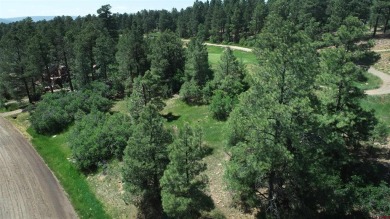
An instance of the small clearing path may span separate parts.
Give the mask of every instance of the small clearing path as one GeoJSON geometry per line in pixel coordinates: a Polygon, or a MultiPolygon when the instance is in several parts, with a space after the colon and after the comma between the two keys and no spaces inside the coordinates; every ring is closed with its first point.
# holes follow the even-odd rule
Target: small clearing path
{"type": "Polygon", "coordinates": [[[0,211],[0,218],[35,218],[62,218],[66,219],[71,218],[77,218],[77,215],[60,185],[57,180],[33,147],[18,130],[15,129],[11,123],[0,116],[0,211]]]}
{"type": "Polygon", "coordinates": [[[13,116],[17,115],[23,112],[23,111],[22,109],[18,109],[13,111],[2,113],[0,113],[0,117],[4,117],[13,116]]]}

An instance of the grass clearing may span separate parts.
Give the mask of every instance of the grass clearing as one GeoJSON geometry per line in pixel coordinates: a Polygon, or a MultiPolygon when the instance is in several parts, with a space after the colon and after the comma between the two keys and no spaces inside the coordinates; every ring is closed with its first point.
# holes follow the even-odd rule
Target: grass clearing
{"type": "Polygon", "coordinates": [[[378,119],[384,123],[389,129],[390,127],[390,113],[389,115],[390,109],[390,95],[382,95],[380,96],[368,96],[363,100],[362,101],[362,106],[366,109],[371,109],[375,110],[375,113],[378,119]]]}
{"type": "Polygon", "coordinates": [[[383,83],[381,79],[378,77],[374,75],[367,72],[365,72],[364,75],[367,79],[367,81],[359,83],[358,83],[355,85],[361,89],[366,90],[367,90],[379,88],[382,84],[383,83]]]}
{"type": "MultiPolygon", "coordinates": [[[[213,46],[207,46],[209,59],[210,66],[215,70],[220,60],[220,58],[225,48],[213,46]]],[[[256,63],[257,63],[257,59],[254,53],[250,52],[246,52],[238,50],[233,50],[233,54],[237,57],[238,60],[243,62],[248,68],[256,63]]]]}
{"type": "Polygon", "coordinates": [[[209,110],[208,106],[204,105],[200,106],[190,106],[182,101],[177,97],[167,100],[166,102],[167,106],[165,108],[161,113],[167,118],[169,118],[166,124],[167,127],[174,128],[172,127],[182,128],[186,122],[193,126],[198,125],[202,127],[204,131],[204,137],[205,141],[209,143],[209,146],[213,148],[214,150],[218,150],[222,148],[225,137],[224,131],[225,127],[225,122],[218,121],[213,119],[209,110]]]}
{"type": "Polygon", "coordinates": [[[67,143],[67,131],[54,136],[45,136],[37,134],[32,128],[26,128],[30,125],[28,120],[29,116],[29,113],[22,113],[15,119],[9,119],[25,136],[29,135],[32,143],[34,147],[55,175],[66,192],[75,210],[80,218],[110,218],[104,210],[102,204],[91,190],[85,176],[77,170],[73,164],[67,159],[70,157],[71,151],[67,143]]]}

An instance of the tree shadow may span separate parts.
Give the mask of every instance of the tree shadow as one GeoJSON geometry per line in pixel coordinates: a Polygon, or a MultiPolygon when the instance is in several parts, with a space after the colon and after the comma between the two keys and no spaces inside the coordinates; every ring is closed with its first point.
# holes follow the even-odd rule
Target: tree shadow
{"type": "Polygon", "coordinates": [[[167,122],[172,122],[177,120],[181,117],[179,116],[174,115],[172,112],[167,113],[169,114],[163,115],[162,115],[166,120],[167,118],[167,122]]]}
{"type": "Polygon", "coordinates": [[[197,208],[199,212],[209,212],[215,208],[215,205],[211,197],[212,196],[210,196],[199,190],[195,190],[197,191],[193,191],[195,199],[194,204],[197,208]]]}
{"type": "Polygon", "coordinates": [[[384,181],[390,184],[390,148],[378,146],[369,146],[360,151],[357,157],[356,162],[352,165],[350,170],[354,171],[358,175],[363,176],[367,183],[379,184],[380,182],[384,181]]]}

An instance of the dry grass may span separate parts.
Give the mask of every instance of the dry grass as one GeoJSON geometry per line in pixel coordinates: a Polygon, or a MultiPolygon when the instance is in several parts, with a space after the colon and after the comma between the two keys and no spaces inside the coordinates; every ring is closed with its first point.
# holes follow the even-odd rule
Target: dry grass
{"type": "Polygon", "coordinates": [[[30,141],[31,141],[32,138],[30,134],[28,134],[27,129],[29,126],[30,128],[30,122],[29,117],[30,119],[30,113],[28,112],[24,112],[17,115],[18,116],[14,116],[6,117],[6,119],[7,119],[22,133],[24,137],[30,141]]]}
{"type": "Polygon", "coordinates": [[[127,205],[123,199],[124,194],[123,183],[122,185],[121,167],[122,163],[118,161],[114,161],[106,165],[105,171],[101,170],[98,173],[89,175],[87,178],[88,183],[90,187],[97,197],[103,204],[106,211],[112,218],[136,218],[137,210],[135,206],[130,204],[127,205]]]}
{"type": "Polygon", "coordinates": [[[375,47],[374,45],[373,50],[390,50],[390,39],[382,38],[384,39],[376,39],[375,42],[375,47]]]}
{"type": "Polygon", "coordinates": [[[381,57],[380,59],[374,66],[376,69],[385,73],[390,74],[390,51],[388,52],[382,52],[380,53],[381,57]]]}

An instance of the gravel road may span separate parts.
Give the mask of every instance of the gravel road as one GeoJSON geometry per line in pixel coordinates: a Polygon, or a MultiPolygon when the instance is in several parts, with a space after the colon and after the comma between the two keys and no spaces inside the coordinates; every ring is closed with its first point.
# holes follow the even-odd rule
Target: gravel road
{"type": "Polygon", "coordinates": [[[30,218],[34,219],[49,218],[77,218],[77,215],[64,192],[57,180],[30,143],[23,137],[21,133],[14,128],[11,123],[0,116],[0,218],[8,219],[19,218],[30,218]]]}

